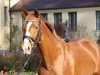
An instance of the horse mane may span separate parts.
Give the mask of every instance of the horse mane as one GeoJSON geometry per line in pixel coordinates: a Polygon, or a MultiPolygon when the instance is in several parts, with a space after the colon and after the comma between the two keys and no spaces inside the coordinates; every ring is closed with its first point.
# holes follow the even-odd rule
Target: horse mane
{"type": "Polygon", "coordinates": [[[53,26],[54,25],[52,25],[41,16],[40,15],[41,18],[44,22],[53,35],[59,40],[62,41],[60,40],[64,40],[58,36],[53,26]]]}

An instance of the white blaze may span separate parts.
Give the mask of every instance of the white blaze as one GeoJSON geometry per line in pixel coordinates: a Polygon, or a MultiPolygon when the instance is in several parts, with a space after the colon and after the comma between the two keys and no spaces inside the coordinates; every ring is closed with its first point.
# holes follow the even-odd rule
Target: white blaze
{"type": "Polygon", "coordinates": [[[28,22],[28,24],[26,30],[26,34],[24,35],[29,36],[30,36],[29,29],[32,24],[32,22],[28,22]]]}
{"type": "MultiPolygon", "coordinates": [[[[26,37],[24,40],[24,43],[23,47],[24,53],[30,54],[31,52],[31,45],[28,39],[26,37]],[[30,47],[30,49],[27,48],[30,47]]],[[[28,22],[26,30],[26,32],[25,36],[30,36],[30,34],[29,29],[32,24],[32,22],[28,22]]]]}

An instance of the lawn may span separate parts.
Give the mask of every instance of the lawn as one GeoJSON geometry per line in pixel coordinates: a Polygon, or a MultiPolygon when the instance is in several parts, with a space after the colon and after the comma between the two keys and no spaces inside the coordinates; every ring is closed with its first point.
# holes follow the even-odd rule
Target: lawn
{"type": "Polygon", "coordinates": [[[37,73],[31,72],[23,72],[18,75],[39,75],[37,73]]]}
{"type": "MultiPolygon", "coordinates": [[[[39,75],[35,72],[23,72],[19,74],[17,75],[39,75]]],[[[16,75],[14,74],[9,74],[8,72],[8,75],[16,75]]]]}

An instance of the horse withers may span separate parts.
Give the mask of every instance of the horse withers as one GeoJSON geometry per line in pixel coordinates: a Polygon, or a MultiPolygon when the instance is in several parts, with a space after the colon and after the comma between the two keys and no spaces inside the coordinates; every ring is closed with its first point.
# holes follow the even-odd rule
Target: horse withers
{"type": "Polygon", "coordinates": [[[22,45],[23,53],[26,54],[31,54],[32,52],[32,48],[34,48],[37,43],[40,49],[41,50],[39,50],[42,57],[41,65],[40,65],[38,73],[40,75],[100,75],[100,50],[98,45],[92,41],[88,39],[82,39],[70,42],[69,43],[65,42],[58,36],[57,35],[53,27],[44,19],[43,18],[39,13],[37,9],[34,10],[34,14],[29,14],[27,10],[25,9],[22,10],[22,11],[25,18],[25,21],[22,27],[24,32],[23,33],[23,41],[22,45]]]}

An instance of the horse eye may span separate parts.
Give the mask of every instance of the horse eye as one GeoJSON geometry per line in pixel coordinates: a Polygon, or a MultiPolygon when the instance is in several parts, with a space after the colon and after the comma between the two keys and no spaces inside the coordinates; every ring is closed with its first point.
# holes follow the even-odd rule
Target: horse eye
{"type": "Polygon", "coordinates": [[[38,28],[37,26],[36,29],[38,28]]]}
{"type": "Polygon", "coordinates": [[[38,29],[38,27],[32,26],[33,28],[38,29]]]}

